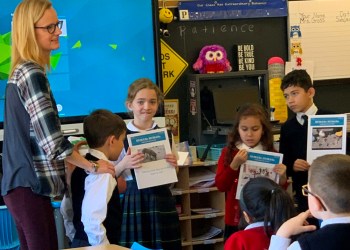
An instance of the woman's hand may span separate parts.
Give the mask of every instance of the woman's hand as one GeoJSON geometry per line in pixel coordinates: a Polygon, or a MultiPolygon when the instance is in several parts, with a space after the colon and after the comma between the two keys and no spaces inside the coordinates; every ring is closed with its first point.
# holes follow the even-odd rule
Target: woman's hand
{"type": "Polygon", "coordinates": [[[114,178],[115,176],[115,171],[114,166],[111,162],[100,159],[101,160],[96,161],[96,162],[98,165],[97,171],[94,173],[108,173],[112,175],[114,178]]]}
{"type": "Polygon", "coordinates": [[[241,165],[246,162],[248,158],[248,154],[247,150],[243,149],[242,149],[238,151],[238,152],[233,159],[230,165],[231,168],[236,171],[239,169],[240,165],[241,165]]]}
{"type": "Polygon", "coordinates": [[[77,166],[82,168],[90,172],[101,173],[108,173],[112,175],[113,176],[115,176],[115,172],[114,165],[108,161],[102,160],[100,160],[96,161],[97,167],[98,168],[94,167],[93,163],[92,163],[86,159],[81,155],[79,153],[77,150],[73,150],[72,154],[71,155],[66,157],[65,162],[68,166],[68,168],[73,168],[70,166],[77,166]]]}
{"type": "MultiPolygon", "coordinates": [[[[108,161],[103,160],[99,160],[95,162],[99,165],[98,166],[96,173],[108,173],[114,176],[115,176],[115,170],[113,164],[112,164],[108,161]]],[[[83,140],[78,142],[74,145],[73,150],[78,153],[79,153],[79,149],[83,146],[87,145],[87,141],[85,140],[83,140]]]]}

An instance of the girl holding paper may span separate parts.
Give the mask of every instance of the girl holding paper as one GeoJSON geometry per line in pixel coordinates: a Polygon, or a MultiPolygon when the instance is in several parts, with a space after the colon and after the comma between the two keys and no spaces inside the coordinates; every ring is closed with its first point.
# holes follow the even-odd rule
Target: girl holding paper
{"type": "MultiPolygon", "coordinates": [[[[175,200],[171,193],[168,185],[164,185],[142,189],[138,189],[133,170],[132,165],[143,163],[144,158],[137,154],[131,154],[127,140],[124,141],[125,150],[122,152],[118,166],[127,182],[127,188],[122,202],[123,210],[123,218],[120,244],[126,247],[130,247],[135,241],[146,247],[152,249],[172,249],[176,250],[181,249],[181,243],[180,226],[175,204],[175,200]]],[[[129,87],[126,103],[127,108],[133,114],[133,120],[127,124],[127,134],[138,133],[158,128],[160,127],[152,120],[163,100],[163,95],[159,88],[150,79],[142,78],[133,82],[129,87]]],[[[175,154],[166,154],[165,160],[173,166],[177,168],[177,160],[175,154]]]]}
{"type": "MultiPolygon", "coordinates": [[[[222,151],[218,163],[218,167],[215,179],[216,186],[221,191],[226,193],[225,216],[225,240],[233,233],[239,230],[240,212],[239,202],[236,198],[236,193],[237,189],[240,166],[247,161],[248,155],[247,149],[261,150],[275,152],[273,145],[273,136],[269,119],[267,113],[261,105],[257,104],[245,104],[239,108],[233,126],[232,130],[228,135],[228,142],[226,147],[222,151]]],[[[280,176],[279,181],[280,186],[287,185],[286,166],[282,164],[277,164],[273,170],[280,176]]]]}

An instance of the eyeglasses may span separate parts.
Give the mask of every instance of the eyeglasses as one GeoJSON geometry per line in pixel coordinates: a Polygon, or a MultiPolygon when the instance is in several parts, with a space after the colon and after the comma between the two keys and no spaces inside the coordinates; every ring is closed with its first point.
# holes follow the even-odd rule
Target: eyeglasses
{"type": "Polygon", "coordinates": [[[319,201],[321,205],[324,210],[324,211],[328,211],[327,210],[323,203],[318,196],[313,193],[310,190],[309,192],[308,185],[306,184],[302,186],[302,193],[304,196],[308,196],[308,194],[312,195],[313,196],[319,201]]]}
{"type": "Polygon", "coordinates": [[[62,28],[63,22],[64,21],[58,21],[57,23],[48,25],[48,26],[43,27],[39,27],[35,26],[34,28],[39,29],[47,29],[47,30],[49,34],[53,34],[56,30],[56,26],[57,27],[60,29],[62,28]]]}

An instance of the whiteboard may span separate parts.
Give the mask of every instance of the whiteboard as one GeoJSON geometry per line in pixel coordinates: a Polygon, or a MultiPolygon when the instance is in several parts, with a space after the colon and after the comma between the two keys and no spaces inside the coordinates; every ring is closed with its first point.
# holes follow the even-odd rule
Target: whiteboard
{"type": "MultiPolygon", "coordinates": [[[[291,30],[291,26],[299,26],[301,36],[297,38],[299,40],[302,51],[301,57],[303,61],[314,61],[314,73],[313,80],[319,80],[345,78],[350,78],[350,1],[332,0],[326,0],[324,1],[289,1],[288,5],[289,11],[289,31],[290,43],[295,39],[296,33],[291,30]]],[[[290,49],[290,54],[292,53],[290,49]]]]}

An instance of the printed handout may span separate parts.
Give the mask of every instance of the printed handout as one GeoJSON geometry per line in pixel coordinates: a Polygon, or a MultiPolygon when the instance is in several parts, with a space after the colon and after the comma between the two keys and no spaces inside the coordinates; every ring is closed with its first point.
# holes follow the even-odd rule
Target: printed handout
{"type": "Polygon", "coordinates": [[[308,128],[307,151],[307,161],[310,165],[314,159],[320,156],[328,154],[346,154],[346,150],[347,116],[346,114],[338,114],[334,115],[314,115],[308,117],[308,128]]]}
{"type": "Polygon", "coordinates": [[[127,135],[129,145],[131,149],[131,153],[138,152],[144,153],[145,157],[141,167],[135,169],[135,175],[137,184],[139,189],[147,188],[176,182],[178,181],[176,171],[176,169],[168,163],[166,162],[165,157],[166,154],[171,153],[170,143],[169,143],[167,130],[164,128],[149,131],[141,133],[131,134],[127,135]]]}
{"type": "Polygon", "coordinates": [[[279,176],[276,172],[272,171],[276,164],[282,163],[283,154],[271,152],[254,150],[248,149],[248,159],[245,163],[240,166],[240,170],[236,195],[236,199],[240,199],[240,195],[241,191],[244,186],[250,179],[255,178],[261,176],[267,177],[271,179],[277,183],[279,182],[279,176]]]}

